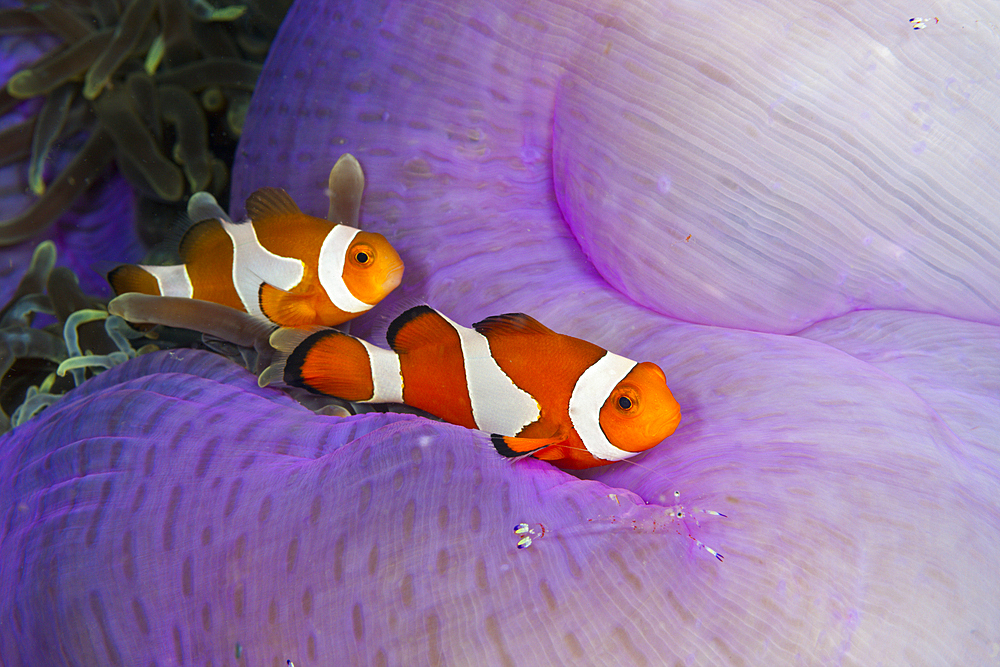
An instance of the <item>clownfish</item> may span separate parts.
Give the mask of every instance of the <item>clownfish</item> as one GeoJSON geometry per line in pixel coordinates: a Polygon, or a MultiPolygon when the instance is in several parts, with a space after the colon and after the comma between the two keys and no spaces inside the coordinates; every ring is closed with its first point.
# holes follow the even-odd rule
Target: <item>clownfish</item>
{"type": "Polygon", "coordinates": [[[284,190],[264,187],[251,194],[246,201],[248,220],[237,224],[216,218],[201,221],[190,228],[181,241],[179,252],[184,264],[169,266],[121,265],[106,276],[117,294],[136,292],[151,295],[186,297],[225,305],[286,327],[341,324],[370,309],[400,284],[404,266],[397,252],[382,235],[304,214],[284,190]]]}
{"type": "Polygon", "coordinates": [[[651,362],[637,363],[583,340],[554,332],[527,315],[517,313],[490,317],[466,329],[428,306],[418,306],[405,311],[390,324],[386,335],[391,352],[333,329],[305,330],[278,329],[269,338],[277,360],[259,376],[262,387],[275,380],[354,402],[407,404],[451,423],[488,432],[497,451],[507,457],[533,456],[563,468],[578,469],[610,464],[651,448],[673,433],[682,415],[659,367],[651,362]]]}

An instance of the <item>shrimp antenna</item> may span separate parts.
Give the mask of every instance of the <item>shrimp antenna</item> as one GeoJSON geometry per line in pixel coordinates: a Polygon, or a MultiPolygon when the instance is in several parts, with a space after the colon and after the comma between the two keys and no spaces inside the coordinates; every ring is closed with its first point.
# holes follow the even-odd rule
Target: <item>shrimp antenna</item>
{"type": "MultiPolygon", "coordinates": [[[[713,510],[694,508],[688,511],[680,501],[680,490],[673,490],[675,503],[664,510],[668,521],[657,524],[656,519],[643,521],[621,519],[615,515],[606,518],[588,519],[588,522],[597,523],[619,524],[636,532],[650,533],[671,525],[675,525],[674,532],[682,534],[676,527],[677,522],[686,528],[688,538],[695,542],[696,547],[704,550],[720,562],[724,562],[724,556],[720,552],[704,543],[692,534],[692,530],[687,523],[689,516],[699,528],[700,524],[694,514],[701,513],[717,517],[728,518],[726,514],[713,510]]],[[[546,528],[542,523],[531,524],[522,521],[514,527],[518,550],[527,548],[546,534],[546,528]]],[[[626,463],[637,467],[656,475],[661,473],[649,467],[628,459],[623,459],[614,463],[626,463]]],[[[512,457],[512,462],[531,456],[531,454],[525,454],[517,457],[512,457]]],[[[612,493],[607,496],[620,505],[617,494],[612,493]]],[[[559,445],[568,449],[585,450],[584,448],[567,445],[559,445]]]]}

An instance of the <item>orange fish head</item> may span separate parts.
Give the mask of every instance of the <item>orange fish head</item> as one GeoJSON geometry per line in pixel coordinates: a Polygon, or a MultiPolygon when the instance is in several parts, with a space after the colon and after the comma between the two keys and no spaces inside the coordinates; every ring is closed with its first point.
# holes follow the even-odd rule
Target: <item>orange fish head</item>
{"type": "Polygon", "coordinates": [[[641,452],[653,447],[674,432],[681,419],[680,408],[666,384],[663,372],[655,363],[643,362],[636,365],[615,387],[601,408],[599,420],[601,428],[610,442],[620,449],[633,452],[641,452]]]}
{"type": "Polygon", "coordinates": [[[395,249],[381,234],[361,231],[355,236],[346,253],[343,274],[344,283],[356,298],[372,306],[378,303],[401,283],[403,272],[403,263],[395,249]]]}

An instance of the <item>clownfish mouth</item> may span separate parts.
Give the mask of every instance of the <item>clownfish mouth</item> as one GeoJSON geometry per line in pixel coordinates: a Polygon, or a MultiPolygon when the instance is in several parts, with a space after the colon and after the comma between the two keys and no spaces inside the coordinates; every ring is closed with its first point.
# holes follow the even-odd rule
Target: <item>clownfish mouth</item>
{"type": "Polygon", "coordinates": [[[659,438],[658,443],[673,434],[681,420],[681,413],[678,405],[672,412],[666,412],[661,418],[650,424],[646,435],[653,438],[659,438]]]}
{"type": "Polygon", "coordinates": [[[398,287],[401,282],[403,274],[403,266],[399,266],[388,273],[384,279],[381,288],[383,294],[388,294],[397,287],[398,287]]]}

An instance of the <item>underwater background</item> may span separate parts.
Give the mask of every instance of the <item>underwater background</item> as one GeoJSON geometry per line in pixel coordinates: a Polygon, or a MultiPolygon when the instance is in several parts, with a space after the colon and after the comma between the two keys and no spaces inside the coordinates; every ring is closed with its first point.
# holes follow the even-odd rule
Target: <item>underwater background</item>
{"type": "Polygon", "coordinates": [[[307,213],[323,214],[328,170],[343,152],[356,155],[367,177],[360,226],[386,235],[407,264],[402,286],[351,331],[370,335],[392,309],[425,301],[466,325],[490,315],[523,310],[555,329],[662,367],[684,415],[676,434],[638,459],[574,476],[542,462],[501,460],[481,433],[408,415],[374,413],[345,418],[317,415],[220,355],[173,340],[160,351],[125,354],[101,319],[80,326],[79,350],[106,356],[110,371],[71,373],[33,393],[38,411],[0,438],[0,660],[9,665],[559,664],[600,665],[1000,665],[1000,137],[993,112],[1000,107],[1000,11],[993,3],[811,2],[327,2],[300,0],[292,5],[256,78],[276,23],[250,5],[239,17],[201,3],[105,2],[4,7],[0,52],[5,82],[61,44],[97,43],[58,76],[22,76],[0,96],[4,378],[0,401],[7,417],[68,353],[63,324],[75,310],[98,310],[109,294],[95,264],[169,258],[186,196],[207,188],[239,219],[248,193],[261,186],[284,187],[307,213]],[[522,522],[534,539],[519,550],[522,522]]]}

